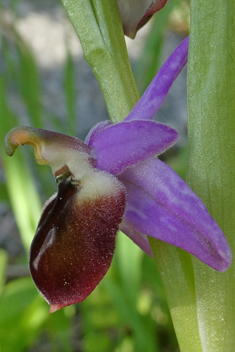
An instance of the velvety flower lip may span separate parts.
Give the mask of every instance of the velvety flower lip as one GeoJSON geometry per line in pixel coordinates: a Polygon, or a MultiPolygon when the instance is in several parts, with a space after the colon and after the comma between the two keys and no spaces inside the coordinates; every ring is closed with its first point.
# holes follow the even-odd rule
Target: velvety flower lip
{"type": "Polygon", "coordinates": [[[148,242],[147,235],[172,244],[189,252],[218,271],[224,271],[231,263],[232,257],[230,248],[222,231],[210,215],[200,199],[178,175],[168,166],[155,157],[174,144],[178,137],[178,133],[170,127],[151,120],[164,100],[168,90],[187,60],[188,38],[174,52],[160,71],[136,106],[123,122],[113,125],[108,122],[103,122],[95,126],[88,135],[85,143],[76,138],[55,132],[27,127],[16,127],[5,136],[5,148],[8,155],[12,155],[17,147],[26,144],[33,145],[37,162],[51,165],[58,187],[58,193],[51,197],[44,207],[30,251],[30,268],[32,276],[38,289],[50,305],[50,312],[81,301],[87,297],[105,275],[110,265],[115,247],[115,236],[119,228],[147,253],[152,256],[152,252],[148,242]],[[146,103],[146,111],[142,108],[146,103]]]}
{"type": "Polygon", "coordinates": [[[121,183],[107,175],[96,173],[92,175],[88,174],[77,183],[72,181],[69,177],[58,184],[58,193],[45,206],[30,249],[30,272],[37,287],[49,304],[51,313],[65,306],[80,302],[86,298],[94,289],[106,273],[111,263],[115,247],[115,239],[119,224],[123,216],[125,205],[125,190],[121,183]],[[90,188],[100,186],[100,181],[107,188],[101,193],[96,191],[89,197],[90,188]],[[110,187],[111,180],[112,193],[106,189],[110,187]]]}
{"type": "Polygon", "coordinates": [[[134,38],[137,32],[151,17],[154,13],[158,11],[166,4],[167,0],[117,0],[118,5],[123,26],[124,32],[128,37],[134,38]]]}
{"type": "Polygon", "coordinates": [[[58,187],[58,193],[51,197],[44,207],[30,250],[30,271],[33,279],[39,291],[50,305],[50,313],[64,307],[84,300],[94,289],[106,273],[111,263],[115,247],[115,238],[125,210],[126,200],[126,191],[124,186],[115,176],[94,167],[94,150],[78,139],[55,132],[27,127],[17,127],[8,132],[5,138],[5,148],[8,155],[12,155],[18,146],[28,144],[33,146],[37,162],[41,164],[49,164],[52,168],[58,187]]]}

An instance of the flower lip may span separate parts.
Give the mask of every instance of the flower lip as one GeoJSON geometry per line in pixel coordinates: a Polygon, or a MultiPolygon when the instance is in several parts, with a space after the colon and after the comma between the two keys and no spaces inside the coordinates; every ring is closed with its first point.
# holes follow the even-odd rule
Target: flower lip
{"type": "Polygon", "coordinates": [[[114,176],[98,170],[92,169],[90,175],[84,176],[80,182],[74,181],[68,170],[64,170],[64,174],[59,179],[58,194],[50,199],[44,208],[30,251],[30,272],[39,291],[51,306],[50,311],[51,313],[66,306],[83,301],[94,289],[106,273],[111,263],[115,247],[115,237],[125,209],[126,199],[125,187],[114,176]]]}

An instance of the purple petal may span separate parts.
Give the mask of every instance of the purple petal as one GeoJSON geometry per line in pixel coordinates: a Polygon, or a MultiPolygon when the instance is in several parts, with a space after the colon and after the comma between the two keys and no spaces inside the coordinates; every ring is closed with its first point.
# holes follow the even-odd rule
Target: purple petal
{"type": "Polygon", "coordinates": [[[172,244],[189,252],[216,270],[223,271],[230,265],[232,257],[229,246],[223,233],[217,224],[210,215],[202,202],[199,198],[175,172],[167,165],[156,158],[152,158],[139,164],[127,170],[119,177],[126,187],[127,191],[127,205],[125,213],[125,217],[130,225],[140,232],[153,237],[172,244]]]}
{"type": "Polygon", "coordinates": [[[140,119],[153,119],[155,115],[163,103],[174,81],[177,77],[180,72],[183,68],[187,61],[188,53],[189,37],[187,37],[175,50],[160,69],[158,73],[152,81],[138,102],[130,113],[125,119],[124,121],[128,121],[140,119]]]}
{"type": "Polygon", "coordinates": [[[147,236],[140,233],[136,230],[130,225],[129,225],[127,221],[124,216],[124,219],[120,225],[119,224],[119,229],[124,233],[136,244],[146,253],[150,256],[153,257],[152,251],[148,241],[147,236]]]}
{"type": "Polygon", "coordinates": [[[151,121],[138,120],[138,121],[123,122],[109,126],[104,129],[94,136],[89,144],[90,147],[93,147],[96,153],[96,162],[95,167],[101,170],[115,174],[119,174],[126,168],[146,159],[161,153],[174,144],[178,137],[178,132],[166,125],[151,121]]]}
{"type": "Polygon", "coordinates": [[[85,142],[87,145],[92,144],[94,138],[102,131],[108,126],[112,124],[113,123],[109,120],[108,120],[101,122],[94,126],[89,132],[86,138],[85,142]]]}

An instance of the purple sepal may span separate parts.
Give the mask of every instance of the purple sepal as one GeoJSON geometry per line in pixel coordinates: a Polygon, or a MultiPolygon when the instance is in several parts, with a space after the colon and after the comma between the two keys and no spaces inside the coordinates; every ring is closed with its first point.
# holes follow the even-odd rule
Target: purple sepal
{"type": "Polygon", "coordinates": [[[89,146],[94,148],[96,155],[96,162],[95,167],[101,170],[114,174],[120,174],[124,169],[153,156],[160,154],[175,143],[178,137],[178,132],[166,125],[152,121],[138,120],[139,121],[122,122],[117,124],[111,125],[100,131],[90,141],[89,146]]]}
{"type": "Polygon", "coordinates": [[[126,187],[127,191],[127,203],[124,220],[128,221],[129,225],[136,229],[137,231],[169,243],[188,251],[213,268],[219,271],[224,271],[231,263],[232,256],[231,251],[224,235],[217,224],[210,215],[202,202],[199,198],[177,174],[166,164],[155,158],[153,158],[128,169],[119,177],[126,187]]]}
{"type": "Polygon", "coordinates": [[[152,81],[142,96],[128,116],[123,121],[127,121],[143,119],[153,119],[155,115],[163,103],[174,81],[187,62],[188,54],[189,37],[187,37],[175,50],[160,69],[158,73],[152,81]]]}

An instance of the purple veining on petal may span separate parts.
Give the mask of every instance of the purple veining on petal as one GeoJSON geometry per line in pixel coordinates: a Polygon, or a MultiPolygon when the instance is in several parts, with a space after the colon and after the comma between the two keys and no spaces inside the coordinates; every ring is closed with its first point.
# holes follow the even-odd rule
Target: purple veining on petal
{"type": "Polygon", "coordinates": [[[124,215],[124,218],[122,222],[119,226],[120,230],[124,233],[137,245],[146,253],[150,256],[153,257],[152,251],[148,241],[147,236],[140,233],[130,225],[128,223],[124,215]]]}
{"type": "Polygon", "coordinates": [[[110,125],[112,125],[112,122],[110,120],[106,120],[106,121],[101,122],[94,126],[89,132],[86,138],[85,143],[88,145],[92,144],[92,143],[96,136],[110,125]]]}
{"type": "Polygon", "coordinates": [[[128,116],[123,120],[127,121],[143,119],[153,119],[155,115],[163,103],[174,81],[187,62],[188,53],[189,37],[187,37],[175,50],[160,69],[158,73],[152,81],[138,102],[128,116]]]}
{"type": "Polygon", "coordinates": [[[126,168],[146,159],[154,156],[160,154],[175,143],[178,137],[178,132],[166,125],[151,121],[139,120],[137,121],[123,122],[109,126],[104,129],[91,140],[90,147],[93,147],[96,153],[96,162],[95,167],[115,175],[121,173],[126,168]]]}
{"type": "Polygon", "coordinates": [[[125,212],[125,217],[130,225],[140,232],[172,244],[185,250],[191,253],[210,266],[219,271],[224,271],[231,263],[232,256],[231,251],[222,231],[210,215],[202,202],[199,198],[177,174],[167,165],[156,158],[152,158],[126,170],[119,178],[125,184],[127,191],[127,206],[125,212]]]}

